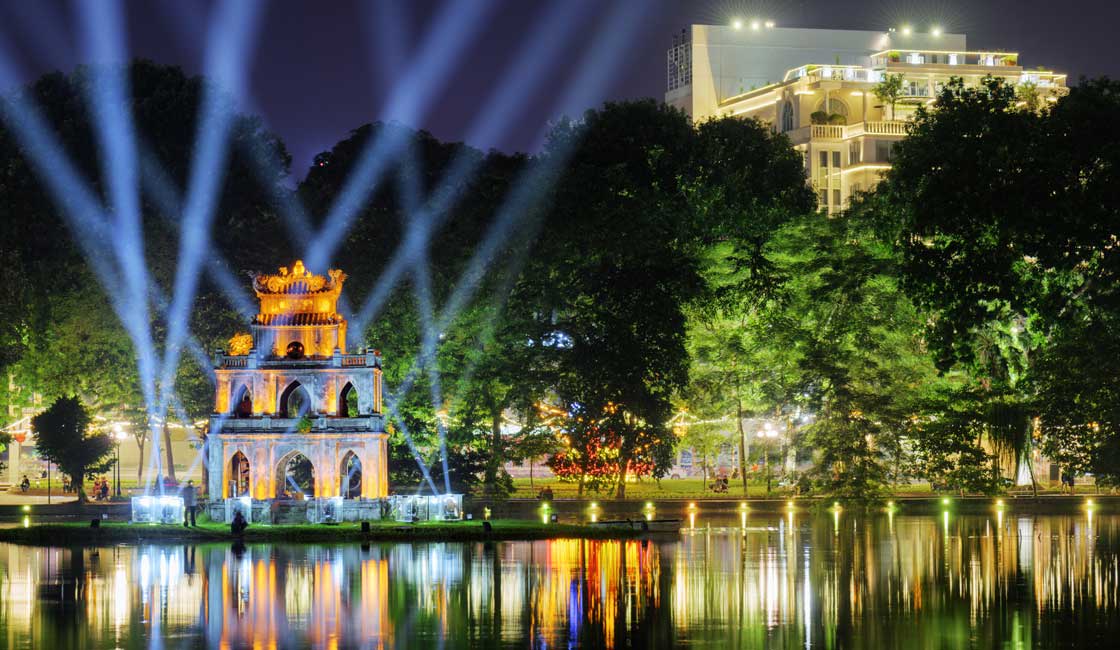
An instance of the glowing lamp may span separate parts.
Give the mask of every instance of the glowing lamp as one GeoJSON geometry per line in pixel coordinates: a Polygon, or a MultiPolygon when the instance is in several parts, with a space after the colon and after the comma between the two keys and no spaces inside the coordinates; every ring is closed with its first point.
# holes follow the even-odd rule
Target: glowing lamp
{"type": "Polygon", "coordinates": [[[692,510],[696,509],[696,505],[695,502],[691,502],[688,504],[688,508],[691,510],[692,510]]]}
{"type": "Polygon", "coordinates": [[[29,505],[26,505],[22,506],[22,511],[26,513],[28,513],[31,511],[31,507],[29,505]]]}
{"type": "Polygon", "coordinates": [[[943,32],[941,26],[932,27],[930,32],[932,36],[936,37],[940,37],[943,32]]]}
{"type": "Polygon", "coordinates": [[[942,505],[947,506],[951,503],[949,498],[942,498],[941,503],[942,505]]]}
{"type": "Polygon", "coordinates": [[[26,432],[21,432],[23,431],[12,434],[12,437],[17,443],[22,444],[26,440],[27,436],[26,432]]]}
{"type": "Polygon", "coordinates": [[[734,19],[731,24],[732,28],[736,30],[741,30],[743,26],[743,23],[741,19],[734,19]]]}
{"type": "Polygon", "coordinates": [[[761,24],[759,20],[755,20],[751,22],[751,28],[753,31],[757,31],[761,28],[761,24]]]}
{"type": "Polygon", "coordinates": [[[769,20],[765,21],[765,26],[767,29],[771,29],[775,27],[775,22],[772,20],[769,20]]]}
{"type": "Polygon", "coordinates": [[[902,35],[907,36],[911,35],[912,31],[912,30],[910,26],[903,26],[901,30],[902,35]]]}

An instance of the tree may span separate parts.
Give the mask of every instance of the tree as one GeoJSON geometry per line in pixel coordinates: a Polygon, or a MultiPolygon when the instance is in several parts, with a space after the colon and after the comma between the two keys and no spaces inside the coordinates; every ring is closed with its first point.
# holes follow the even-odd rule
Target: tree
{"type": "Polygon", "coordinates": [[[873,92],[878,100],[883,102],[890,107],[890,120],[896,119],[895,114],[895,107],[898,100],[902,97],[904,80],[905,76],[901,73],[891,74],[887,72],[874,88],[873,92]]]}
{"type": "Polygon", "coordinates": [[[83,480],[87,474],[103,472],[112,465],[112,460],[106,460],[112,449],[112,441],[107,434],[90,434],[89,427],[91,419],[87,410],[77,397],[59,397],[46,410],[32,418],[31,424],[37,438],[36,445],[40,456],[57,465],[63,473],[68,474],[77,490],[79,503],[85,503],[86,497],[83,486],[83,480]]]}
{"type": "Polygon", "coordinates": [[[959,368],[979,380],[991,403],[981,411],[1010,414],[991,428],[995,443],[1028,460],[1035,438],[1059,461],[1080,472],[1093,465],[1092,449],[1108,457],[1110,410],[1106,400],[1118,390],[1094,361],[1110,353],[1119,306],[1120,264],[1113,253],[1120,195],[1113,170],[1120,168],[1120,131],[1113,116],[1120,107],[1120,83],[1104,80],[1086,80],[1041,112],[1031,109],[1014,87],[991,77],[973,88],[958,79],[945,86],[931,109],[919,108],[909,135],[895,150],[894,165],[868,202],[882,237],[898,246],[903,283],[912,299],[930,313],[929,343],[941,369],[959,368]],[[946,142],[968,142],[968,147],[945,147],[946,142]],[[1035,426],[1032,414],[1043,416],[1035,426]]]}

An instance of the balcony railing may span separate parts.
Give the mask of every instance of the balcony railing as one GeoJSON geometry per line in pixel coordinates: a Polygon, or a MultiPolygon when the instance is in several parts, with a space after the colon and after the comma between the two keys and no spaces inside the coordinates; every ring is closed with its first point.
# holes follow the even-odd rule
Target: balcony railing
{"type": "Polygon", "coordinates": [[[812,125],[791,131],[786,134],[793,144],[802,144],[810,140],[844,140],[865,135],[878,136],[906,136],[907,121],[871,121],[847,125],[812,125]]]}
{"type": "Polygon", "coordinates": [[[1018,54],[1006,52],[958,52],[898,49],[879,52],[871,55],[871,63],[873,67],[881,68],[886,66],[917,65],[946,65],[950,66],[965,65],[989,67],[1006,67],[1018,65],[1018,54]]]}
{"type": "Polygon", "coordinates": [[[309,357],[298,359],[291,359],[284,357],[274,357],[262,354],[254,348],[246,355],[227,355],[224,350],[216,350],[214,354],[214,364],[217,369],[252,369],[271,366],[298,367],[343,367],[347,368],[362,367],[380,367],[380,356],[374,349],[352,354],[337,353],[328,357],[309,357]]]}

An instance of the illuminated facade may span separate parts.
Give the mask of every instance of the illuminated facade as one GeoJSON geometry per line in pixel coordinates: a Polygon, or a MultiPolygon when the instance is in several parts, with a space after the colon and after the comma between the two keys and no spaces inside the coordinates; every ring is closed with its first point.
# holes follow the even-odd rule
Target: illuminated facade
{"type": "Polygon", "coordinates": [[[261,308],[251,325],[252,336],[238,335],[231,339],[230,350],[215,353],[216,395],[206,452],[212,515],[222,518],[221,499],[252,501],[255,519],[262,517],[272,499],[318,502],[346,498],[348,518],[368,518],[380,512],[380,499],[387,496],[387,436],[382,415],[382,377],[379,354],[371,349],[349,354],[346,349],[346,320],[337,312],[337,301],[346,275],[333,269],[325,276],[312,274],[298,260],[290,270],[282,267],[277,275],[258,275],[253,283],[261,308]],[[295,458],[312,468],[312,487],[300,494],[287,479],[288,468],[295,458]],[[370,502],[365,508],[357,508],[353,500],[370,502]]]}
{"type": "Polygon", "coordinates": [[[998,51],[969,51],[963,34],[917,33],[907,29],[897,32],[733,27],[695,25],[678,36],[669,51],[666,102],[683,110],[695,121],[726,116],[756,118],[786,135],[804,158],[805,171],[822,209],[832,214],[846,208],[852,195],[872,189],[891,164],[892,147],[906,135],[906,124],[919,106],[932,103],[941,87],[952,77],[962,77],[966,84],[974,85],[987,76],[1002,78],[1023,91],[1025,101],[1048,102],[1067,92],[1065,75],[1042,69],[1028,69],[1020,65],[1019,53],[998,51]],[[893,107],[875,95],[875,88],[887,75],[902,74],[902,90],[893,107]]]}

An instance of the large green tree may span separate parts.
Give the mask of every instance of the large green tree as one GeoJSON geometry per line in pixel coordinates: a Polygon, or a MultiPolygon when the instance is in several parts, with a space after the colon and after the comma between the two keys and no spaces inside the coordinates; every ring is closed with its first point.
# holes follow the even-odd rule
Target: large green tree
{"type": "Polygon", "coordinates": [[[35,443],[40,456],[57,465],[61,471],[70,476],[72,484],[76,487],[79,503],[86,501],[83,483],[87,474],[103,472],[112,465],[113,460],[106,460],[112,449],[112,441],[107,434],[90,433],[91,416],[78,397],[59,397],[45,410],[32,418],[31,425],[36,437],[35,443]]]}

